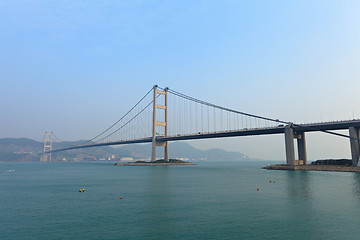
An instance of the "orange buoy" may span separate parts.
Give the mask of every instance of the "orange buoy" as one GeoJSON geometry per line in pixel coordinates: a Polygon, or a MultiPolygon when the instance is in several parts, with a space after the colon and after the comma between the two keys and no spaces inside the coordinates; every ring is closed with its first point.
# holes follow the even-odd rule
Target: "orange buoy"
{"type": "Polygon", "coordinates": [[[120,197],[120,199],[123,199],[123,197],[120,197]]]}
{"type": "Polygon", "coordinates": [[[79,191],[80,192],[82,192],[81,188],[79,191]]]}

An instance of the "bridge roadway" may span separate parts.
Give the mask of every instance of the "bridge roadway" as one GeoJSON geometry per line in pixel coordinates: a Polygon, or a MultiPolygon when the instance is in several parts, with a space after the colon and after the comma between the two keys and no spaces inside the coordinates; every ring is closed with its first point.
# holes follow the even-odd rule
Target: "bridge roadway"
{"type": "MultiPolygon", "coordinates": [[[[265,135],[280,134],[284,134],[287,126],[283,125],[280,125],[275,127],[261,128],[253,128],[230,131],[203,133],[200,132],[196,134],[184,135],[179,134],[175,136],[156,136],[156,142],[177,141],[188,140],[203,139],[218,138],[229,137],[246,136],[265,135]]],[[[306,132],[324,131],[341,130],[347,130],[351,127],[359,129],[360,127],[360,120],[348,120],[346,121],[325,122],[319,123],[301,124],[297,124],[292,126],[293,132],[295,134],[302,134],[306,132]]],[[[104,146],[117,145],[131,144],[140,143],[148,143],[152,142],[152,137],[145,138],[132,140],[115,141],[111,142],[97,143],[88,144],[59,149],[55,149],[51,151],[52,153],[62,151],[84,148],[104,146]]]]}

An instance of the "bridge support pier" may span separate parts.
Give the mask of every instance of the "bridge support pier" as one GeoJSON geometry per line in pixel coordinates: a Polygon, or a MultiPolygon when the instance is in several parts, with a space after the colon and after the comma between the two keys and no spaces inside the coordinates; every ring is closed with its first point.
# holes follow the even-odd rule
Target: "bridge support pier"
{"type": "Polygon", "coordinates": [[[359,162],[360,152],[360,143],[359,139],[360,135],[360,130],[359,128],[351,127],[349,129],[350,142],[352,161],[352,166],[358,166],[359,162]]]}
{"type": "Polygon", "coordinates": [[[285,140],[286,158],[286,164],[288,165],[295,166],[295,159],[294,142],[293,143],[294,135],[293,130],[290,126],[286,126],[285,129],[285,140]]]}
{"type": "Polygon", "coordinates": [[[300,165],[306,165],[307,163],[306,143],[305,138],[305,133],[303,133],[295,134],[292,127],[288,125],[285,128],[285,140],[286,160],[286,164],[291,166],[300,165]],[[298,156],[299,160],[297,161],[296,162],[295,158],[294,138],[297,139],[298,152],[298,156]]]}
{"type": "Polygon", "coordinates": [[[303,161],[303,165],[307,165],[307,158],[306,147],[305,134],[304,132],[299,134],[298,133],[297,138],[298,154],[299,160],[301,160],[303,161]]]}
{"type": "Polygon", "coordinates": [[[169,162],[169,155],[168,142],[165,142],[164,151],[164,160],[168,162],[169,162]]]}

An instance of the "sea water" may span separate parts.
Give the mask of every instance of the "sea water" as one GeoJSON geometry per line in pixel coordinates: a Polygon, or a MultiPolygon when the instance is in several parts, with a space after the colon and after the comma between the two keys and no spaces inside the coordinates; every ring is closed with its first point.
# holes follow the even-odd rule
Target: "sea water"
{"type": "Polygon", "coordinates": [[[260,168],[268,163],[256,161],[240,162],[219,162],[199,162],[194,166],[115,166],[111,163],[0,163],[0,239],[360,239],[360,173],[285,171],[264,170],[260,168]],[[85,188],[85,192],[78,191],[85,188]]]}

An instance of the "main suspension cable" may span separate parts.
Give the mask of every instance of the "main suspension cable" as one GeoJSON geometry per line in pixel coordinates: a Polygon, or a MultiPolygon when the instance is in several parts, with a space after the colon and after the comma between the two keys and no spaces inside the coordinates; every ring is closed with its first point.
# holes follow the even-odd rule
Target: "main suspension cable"
{"type": "Polygon", "coordinates": [[[175,95],[183,98],[189,100],[212,107],[223,110],[255,118],[274,122],[286,124],[292,126],[300,127],[306,129],[310,130],[314,130],[334,135],[347,138],[356,140],[360,140],[360,138],[352,137],[344,134],[332,132],[327,130],[323,130],[312,127],[302,125],[293,123],[294,122],[285,121],[277,119],[270,118],[252,114],[247,113],[231,109],[214,104],[186,95],[178,92],[168,88],[166,89],[171,93],[175,95]]]}
{"type": "Polygon", "coordinates": [[[89,140],[89,142],[91,142],[95,139],[102,135],[106,132],[113,127],[123,119],[136,107],[141,103],[139,102],[142,102],[153,89],[154,88],[151,88],[135,105],[117,121],[101,133],[89,140]]]}
{"type": "MultiPolygon", "coordinates": [[[[140,111],[133,117],[125,123],[120,127],[111,133],[97,141],[96,141],[97,143],[109,137],[117,132],[127,125],[138,116],[154,102],[154,100],[153,100],[150,102],[140,111]]],[[[159,94],[158,93],[157,98],[161,95],[159,94]]]]}

